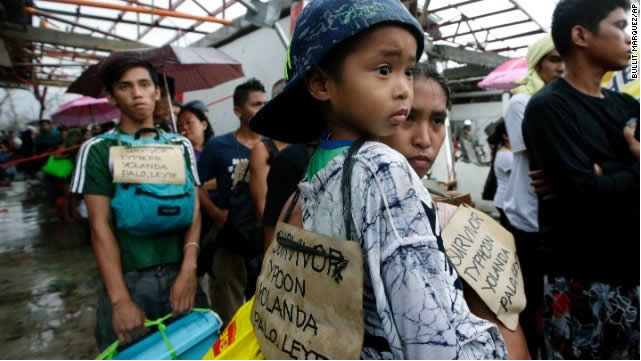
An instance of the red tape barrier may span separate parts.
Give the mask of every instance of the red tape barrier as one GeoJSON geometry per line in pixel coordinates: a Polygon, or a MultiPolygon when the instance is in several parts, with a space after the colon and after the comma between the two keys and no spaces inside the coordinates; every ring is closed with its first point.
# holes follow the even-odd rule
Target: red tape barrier
{"type": "Polygon", "coordinates": [[[32,157],[22,158],[10,161],[4,163],[0,163],[0,167],[20,164],[44,158],[54,154],[63,153],[77,149],[82,145],[76,145],[74,146],[40,154],[32,157]]]}

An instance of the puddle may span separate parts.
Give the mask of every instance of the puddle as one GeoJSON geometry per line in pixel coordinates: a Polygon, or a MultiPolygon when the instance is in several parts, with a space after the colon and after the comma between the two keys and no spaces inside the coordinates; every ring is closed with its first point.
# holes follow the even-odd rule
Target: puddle
{"type": "Polygon", "coordinates": [[[24,182],[16,182],[0,195],[0,282],[0,342],[3,346],[2,359],[93,359],[98,355],[94,335],[95,310],[99,285],[99,275],[92,250],[89,244],[86,224],[63,224],[58,222],[52,205],[47,204],[38,186],[24,182]]]}

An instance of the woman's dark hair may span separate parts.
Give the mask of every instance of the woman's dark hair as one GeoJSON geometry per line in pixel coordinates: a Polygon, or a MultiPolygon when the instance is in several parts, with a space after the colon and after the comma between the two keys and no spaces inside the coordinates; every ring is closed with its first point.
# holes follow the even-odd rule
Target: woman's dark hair
{"type": "Polygon", "coordinates": [[[248,101],[250,92],[258,91],[265,93],[265,89],[262,83],[258,79],[252,78],[237,86],[234,91],[233,98],[233,103],[234,107],[243,105],[248,101]]]}
{"type": "Polygon", "coordinates": [[[208,143],[207,142],[210,138],[214,136],[214,133],[210,123],[207,116],[199,110],[194,108],[188,107],[183,107],[180,112],[179,111],[178,117],[185,112],[189,112],[193,114],[198,118],[200,122],[204,122],[208,125],[207,126],[204,132],[204,143],[208,143]]]}
{"type": "Polygon", "coordinates": [[[501,147],[501,146],[505,145],[505,136],[508,136],[504,120],[503,118],[500,118],[497,124],[494,129],[494,131],[487,139],[487,141],[490,146],[492,157],[492,163],[496,156],[496,154],[501,147]]]}
{"type": "Polygon", "coordinates": [[[124,73],[133,68],[141,67],[147,69],[151,79],[155,86],[158,87],[159,83],[158,75],[150,63],[135,58],[127,57],[118,58],[108,62],[100,69],[100,79],[105,89],[109,94],[113,94],[113,84],[120,80],[124,74],[124,73]]]}
{"type": "Polygon", "coordinates": [[[438,72],[434,66],[428,63],[418,63],[415,70],[414,75],[415,78],[420,77],[430,80],[434,80],[439,84],[443,91],[446,97],[446,107],[449,109],[451,105],[451,91],[449,87],[448,83],[446,79],[443,75],[438,72]]]}
{"type": "Polygon", "coordinates": [[[577,25],[582,26],[596,34],[599,32],[599,24],[604,19],[613,11],[618,8],[620,8],[627,12],[630,6],[630,0],[561,0],[557,5],[553,13],[551,27],[551,33],[556,49],[562,57],[567,57],[572,46],[571,32],[573,27],[577,25]]]}

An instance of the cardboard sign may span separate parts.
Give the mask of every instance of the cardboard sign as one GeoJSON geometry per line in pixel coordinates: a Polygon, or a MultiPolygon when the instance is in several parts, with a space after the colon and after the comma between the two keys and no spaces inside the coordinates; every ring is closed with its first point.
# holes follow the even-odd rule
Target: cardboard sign
{"type": "Polygon", "coordinates": [[[519,313],[525,308],[526,304],[522,275],[513,236],[492,218],[477,210],[466,206],[460,206],[441,234],[447,254],[459,274],[477,293],[505,326],[511,330],[515,330],[518,325],[519,313]]]}
{"type": "Polygon", "coordinates": [[[118,146],[114,146],[110,148],[110,155],[113,162],[113,177],[115,183],[158,184],[185,184],[185,163],[180,146],[174,145],[155,144],[149,145],[132,147],[118,146]]]}
{"type": "Polygon", "coordinates": [[[363,342],[364,329],[363,312],[363,260],[360,246],[357,242],[334,239],[280,222],[270,248],[266,253],[258,279],[252,315],[252,324],[262,351],[267,359],[359,359],[363,342]],[[304,244],[304,249],[296,247],[304,244]]]}

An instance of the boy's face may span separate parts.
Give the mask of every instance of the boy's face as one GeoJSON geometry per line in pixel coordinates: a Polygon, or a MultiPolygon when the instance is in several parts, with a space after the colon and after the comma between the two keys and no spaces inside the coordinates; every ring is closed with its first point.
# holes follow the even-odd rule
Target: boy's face
{"type": "Polygon", "coordinates": [[[588,54],[594,61],[602,66],[608,71],[622,69],[626,67],[631,55],[631,40],[630,36],[625,30],[627,26],[627,19],[625,11],[621,8],[617,8],[610,13],[607,17],[600,22],[598,33],[593,33],[588,31],[588,35],[587,39],[588,45],[586,49],[588,54]]]}
{"type": "Polygon", "coordinates": [[[392,136],[380,137],[381,141],[401,153],[408,161],[420,178],[424,176],[432,166],[445,139],[445,121],[447,117],[447,105],[446,96],[442,88],[435,80],[417,76],[414,80],[414,103],[407,119],[392,136]]]}
{"type": "Polygon", "coordinates": [[[416,63],[417,44],[414,36],[403,27],[395,25],[383,25],[368,31],[345,58],[341,67],[340,77],[329,76],[327,82],[327,99],[331,105],[328,116],[330,130],[336,134],[342,130],[347,137],[357,138],[364,133],[376,136],[391,136],[405,120],[412,105],[413,97],[412,71],[416,63]]]}
{"type": "Polygon", "coordinates": [[[537,72],[546,85],[553,80],[559,77],[564,73],[565,67],[564,62],[557,50],[555,49],[542,58],[539,62],[536,67],[537,72]]]}
{"type": "Polygon", "coordinates": [[[40,132],[43,133],[49,133],[51,130],[51,124],[48,122],[41,122],[40,125],[40,132]]]}
{"type": "Polygon", "coordinates": [[[247,101],[243,105],[234,107],[234,112],[235,112],[242,124],[247,124],[250,119],[264,106],[267,100],[265,93],[261,91],[251,91],[248,96],[247,101]]]}
{"type": "Polygon", "coordinates": [[[123,115],[139,123],[141,123],[152,117],[156,102],[160,96],[159,90],[153,82],[147,69],[143,67],[135,67],[126,71],[121,78],[113,84],[112,93],[108,95],[110,101],[118,106],[123,115]]]}

